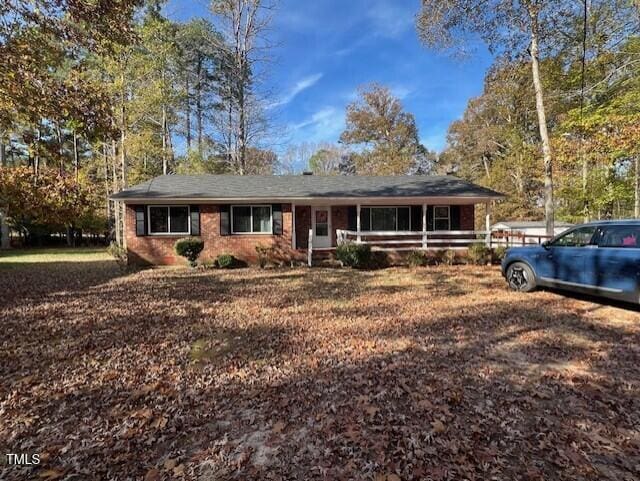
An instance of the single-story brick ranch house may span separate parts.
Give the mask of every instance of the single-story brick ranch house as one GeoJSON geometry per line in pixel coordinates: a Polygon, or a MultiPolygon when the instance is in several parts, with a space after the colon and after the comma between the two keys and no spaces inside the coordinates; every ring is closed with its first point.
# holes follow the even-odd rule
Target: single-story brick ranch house
{"type": "Polygon", "coordinates": [[[270,247],[284,257],[307,259],[310,247],[313,252],[331,251],[338,243],[346,241],[370,243],[378,248],[388,250],[432,249],[446,247],[461,248],[490,229],[490,202],[503,198],[501,194],[452,176],[320,176],[303,174],[275,176],[196,175],[164,175],[114,194],[112,199],[125,203],[125,239],[130,261],[157,264],[170,264],[178,261],[173,249],[176,239],[190,235],[202,237],[205,244],[201,259],[213,259],[223,252],[252,263],[257,257],[256,246],[270,247]],[[487,228],[483,233],[474,231],[475,206],[485,204],[487,228]]]}

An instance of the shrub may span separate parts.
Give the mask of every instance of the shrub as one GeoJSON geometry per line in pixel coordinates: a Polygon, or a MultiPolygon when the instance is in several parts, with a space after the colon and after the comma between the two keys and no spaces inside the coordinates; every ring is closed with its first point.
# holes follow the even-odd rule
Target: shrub
{"type": "Polygon", "coordinates": [[[485,243],[477,242],[470,245],[467,252],[467,256],[470,263],[478,265],[485,265],[491,261],[491,249],[484,244],[485,243]]]}
{"type": "Polygon", "coordinates": [[[202,251],[204,247],[204,243],[202,239],[195,237],[186,237],[178,240],[175,244],[175,252],[180,256],[184,257],[188,260],[191,267],[195,267],[197,259],[202,251]]]}
{"type": "Polygon", "coordinates": [[[368,267],[370,265],[371,257],[371,250],[370,245],[353,243],[344,243],[336,247],[336,258],[344,265],[349,267],[360,268],[368,267]]]}
{"type": "Polygon", "coordinates": [[[292,262],[291,253],[279,246],[265,246],[259,245],[255,247],[256,253],[257,251],[259,267],[264,268],[268,266],[282,266],[292,262]]]}
{"type": "Polygon", "coordinates": [[[455,250],[451,249],[446,249],[442,251],[442,262],[447,265],[453,265],[456,263],[457,257],[455,250]]]}
{"type": "Polygon", "coordinates": [[[234,256],[230,254],[221,254],[216,258],[216,263],[219,268],[226,269],[233,268],[236,264],[236,260],[234,256]]]}
{"type": "Polygon", "coordinates": [[[269,260],[271,248],[260,245],[259,245],[255,247],[258,257],[258,261],[260,268],[265,268],[267,265],[269,260]]]}
{"type": "Polygon", "coordinates": [[[377,250],[371,252],[370,259],[368,263],[362,267],[367,267],[371,269],[380,269],[385,268],[390,266],[390,260],[387,252],[377,250]]]}
{"type": "Polygon", "coordinates": [[[419,250],[414,250],[409,253],[407,257],[407,262],[409,266],[414,267],[419,267],[427,265],[429,261],[428,256],[425,251],[419,250]]]}
{"type": "Polygon", "coordinates": [[[506,246],[498,246],[493,249],[493,260],[497,262],[501,262],[503,258],[504,258],[506,254],[507,248],[506,246]]]}
{"type": "Polygon", "coordinates": [[[114,242],[111,242],[107,249],[108,253],[115,258],[118,264],[122,268],[127,265],[127,250],[123,247],[119,245],[114,242]]]}

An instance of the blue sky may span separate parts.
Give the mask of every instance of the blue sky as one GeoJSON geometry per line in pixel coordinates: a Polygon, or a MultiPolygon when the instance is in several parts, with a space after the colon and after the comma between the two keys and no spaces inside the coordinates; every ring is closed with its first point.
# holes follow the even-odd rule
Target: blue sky
{"type": "MultiPolygon", "coordinates": [[[[422,142],[430,149],[439,151],[445,146],[448,125],[462,115],[468,99],[481,93],[484,75],[492,59],[481,45],[473,56],[463,60],[450,58],[424,48],[419,42],[415,32],[414,17],[419,8],[420,0],[280,0],[276,10],[270,38],[276,46],[274,63],[270,65],[265,87],[276,99],[271,111],[280,128],[282,144],[308,142],[336,142],[343,129],[346,106],[355,99],[357,86],[371,82],[386,84],[401,99],[406,110],[414,114],[422,142]]],[[[186,20],[191,17],[208,15],[207,0],[170,0],[165,12],[169,17],[178,20],[186,20]]]]}

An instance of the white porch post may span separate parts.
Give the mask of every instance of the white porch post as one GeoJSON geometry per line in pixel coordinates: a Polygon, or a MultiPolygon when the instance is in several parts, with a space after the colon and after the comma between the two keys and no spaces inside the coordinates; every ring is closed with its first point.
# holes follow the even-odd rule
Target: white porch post
{"type": "Polygon", "coordinates": [[[422,203],[422,248],[426,250],[427,248],[427,204],[422,203]]]}
{"type": "Polygon", "coordinates": [[[488,201],[485,204],[485,209],[486,207],[485,214],[485,220],[486,240],[486,245],[490,247],[491,245],[491,203],[492,202],[488,201]]]}
{"type": "Polygon", "coordinates": [[[357,203],[357,242],[360,243],[361,241],[361,205],[357,203]]]}
{"type": "Polygon", "coordinates": [[[291,208],[292,214],[292,249],[296,250],[296,225],[295,221],[296,211],[296,205],[294,204],[293,203],[291,208]]]}

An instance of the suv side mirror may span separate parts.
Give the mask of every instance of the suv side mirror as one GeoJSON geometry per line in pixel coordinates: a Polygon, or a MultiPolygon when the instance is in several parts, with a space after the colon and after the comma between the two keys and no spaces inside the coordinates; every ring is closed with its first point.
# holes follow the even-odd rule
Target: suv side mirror
{"type": "Polygon", "coordinates": [[[549,240],[545,241],[541,244],[544,249],[549,250],[551,246],[551,244],[549,240]]]}

